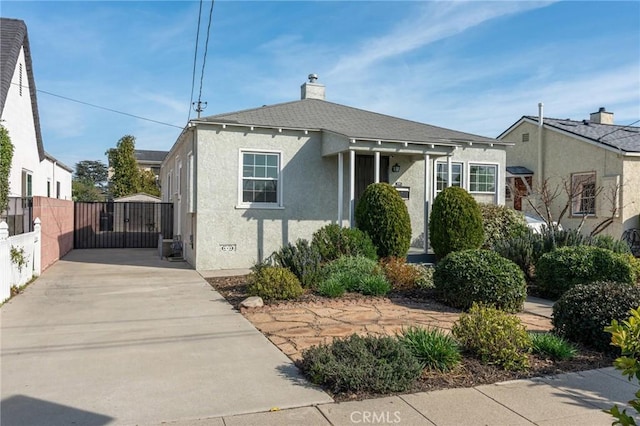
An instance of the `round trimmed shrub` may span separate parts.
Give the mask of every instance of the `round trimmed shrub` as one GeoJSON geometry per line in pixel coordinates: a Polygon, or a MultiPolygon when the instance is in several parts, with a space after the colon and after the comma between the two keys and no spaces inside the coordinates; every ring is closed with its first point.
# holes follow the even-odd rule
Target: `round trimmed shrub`
{"type": "Polygon", "coordinates": [[[367,187],[356,207],[355,216],[357,227],[368,234],[376,248],[379,257],[405,257],[409,250],[411,238],[411,224],[407,206],[395,188],[387,183],[374,183],[367,187]]]}
{"type": "Polygon", "coordinates": [[[248,288],[248,294],[255,296],[259,296],[265,300],[282,300],[298,298],[304,291],[297,277],[287,268],[272,266],[263,266],[257,269],[248,278],[249,287],[248,288]]]}
{"type": "Polygon", "coordinates": [[[378,257],[376,248],[368,235],[361,230],[356,228],[345,228],[341,227],[337,224],[330,224],[321,228],[313,234],[312,245],[319,253],[323,262],[332,261],[344,256],[363,256],[376,261],[378,257]]]}
{"type": "Polygon", "coordinates": [[[480,203],[479,205],[482,216],[485,237],[483,247],[488,249],[492,249],[497,241],[505,240],[522,235],[528,231],[527,223],[523,215],[519,212],[513,209],[503,205],[480,203]]]}
{"type": "Polygon", "coordinates": [[[626,255],[615,253],[610,250],[597,247],[583,245],[562,247],[542,255],[536,265],[536,282],[540,293],[549,298],[555,298],[559,297],[577,284],[583,284],[598,281],[613,281],[630,284],[634,282],[635,274],[626,255]]]}
{"type": "Polygon", "coordinates": [[[437,264],[434,273],[434,280],[435,288],[440,298],[450,306],[467,310],[476,302],[491,305],[508,312],[517,312],[522,309],[526,296],[526,284],[523,272],[516,264],[490,250],[477,249],[452,252],[437,264]]]}
{"type": "Polygon", "coordinates": [[[611,352],[620,351],[610,345],[611,335],[604,331],[604,327],[609,326],[614,319],[620,322],[627,319],[629,310],[640,306],[640,287],[623,283],[603,281],[586,284],[578,284],[568,291],[554,304],[552,322],[556,333],[572,341],[577,342],[601,351],[611,352]]]}
{"type": "Polygon", "coordinates": [[[441,191],[434,201],[429,223],[429,232],[430,242],[437,258],[442,259],[448,254],[455,251],[480,248],[484,241],[484,233],[482,215],[478,204],[472,196],[463,189],[458,187],[449,187],[441,191]]]}

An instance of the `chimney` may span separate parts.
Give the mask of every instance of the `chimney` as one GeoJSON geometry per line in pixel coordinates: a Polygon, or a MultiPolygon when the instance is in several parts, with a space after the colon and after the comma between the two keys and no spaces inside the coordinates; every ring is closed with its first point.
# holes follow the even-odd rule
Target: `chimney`
{"type": "Polygon", "coordinates": [[[600,107],[598,111],[590,114],[590,122],[597,124],[614,124],[613,113],[611,112],[607,112],[604,107],[600,107]]]}
{"type": "Polygon", "coordinates": [[[317,74],[309,74],[308,79],[310,80],[304,83],[301,87],[301,99],[316,99],[325,100],[325,86],[321,84],[316,83],[318,78],[317,74]]]}

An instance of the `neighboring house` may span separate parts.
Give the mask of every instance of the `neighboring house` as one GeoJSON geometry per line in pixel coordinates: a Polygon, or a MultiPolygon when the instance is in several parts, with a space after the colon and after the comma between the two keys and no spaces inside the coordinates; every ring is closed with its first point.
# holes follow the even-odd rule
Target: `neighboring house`
{"type": "Polygon", "coordinates": [[[160,198],[146,193],[138,193],[125,196],[113,199],[114,202],[149,202],[158,203],[162,201],[160,198]]]}
{"type": "Polygon", "coordinates": [[[2,124],[8,131],[14,147],[14,151],[9,181],[9,197],[30,198],[34,196],[42,196],[65,199],[71,199],[71,178],[72,170],[60,163],[53,157],[45,152],[41,133],[34,75],[26,24],[21,20],[0,18],[0,117],[2,124]]]}
{"type": "Polygon", "coordinates": [[[144,150],[135,150],[134,155],[138,164],[139,168],[143,170],[149,170],[153,172],[159,182],[160,170],[162,162],[168,153],[168,151],[144,150]]]}
{"type": "Polygon", "coordinates": [[[405,199],[411,217],[413,246],[424,250],[431,202],[440,190],[449,185],[463,186],[479,201],[503,204],[504,198],[505,142],[358,109],[325,101],[325,89],[312,74],[301,88],[301,100],[191,120],[163,162],[161,173],[163,181],[162,199],[174,203],[174,235],[182,240],[184,258],[198,270],[249,267],[254,262],[265,258],[284,244],[301,238],[310,239],[316,230],[330,222],[353,227],[355,205],[367,185],[380,180],[394,185],[405,199]]]}
{"type": "Polygon", "coordinates": [[[498,139],[515,144],[507,150],[507,186],[512,190],[507,192],[507,204],[531,214],[532,210],[525,196],[536,195],[544,184],[553,191],[557,188],[560,194],[553,202],[551,210],[555,221],[571,197],[568,211],[560,223],[566,228],[576,228],[584,218],[584,231],[589,232],[607,217],[613,217],[613,223],[603,232],[619,238],[625,230],[640,227],[640,127],[615,125],[612,114],[602,107],[587,120],[558,119],[543,117],[541,103],[539,116],[524,116],[500,135],[498,139]]]}

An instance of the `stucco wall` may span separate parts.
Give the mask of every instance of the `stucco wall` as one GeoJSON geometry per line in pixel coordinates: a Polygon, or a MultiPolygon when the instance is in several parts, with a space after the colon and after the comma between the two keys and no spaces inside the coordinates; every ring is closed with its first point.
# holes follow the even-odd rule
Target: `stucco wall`
{"type": "Polygon", "coordinates": [[[50,198],[56,198],[56,182],[60,182],[60,194],[59,198],[63,200],[72,200],[72,173],[66,169],[61,167],[58,163],[53,161],[46,157],[40,164],[39,168],[39,172],[34,178],[34,192],[47,197],[47,183],[50,184],[50,198]]]}
{"type": "MultiPolygon", "coordinates": [[[[618,175],[621,185],[619,198],[620,213],[613,223],[604,233],[619,238],[629,217],[638,214],[639,203],[637,187],[640,181],[636,157],[624,157],[617,153],[561,133],[547,129],[543,129],[543,168],[541,174],[537,169],[538,125],[524,122],[503,137],[505,141],[514,142],[516,145],[507,149],[507,166],[525,166],[534,172],[533,182],[535,193],[539,176],[548,181],[549,188],[558,188],[560,194],[555,200],[552,206],[552,212],[556,219],[569,198],[563,188],[565,181],[570,182],[572,173],[589,172],[596,172],[596,187],[603,189],[596,201],[596,215],[587,217],[583,227],[584,232],[588,233],[605,219],[611,208],[610,194],[611,182],[618,175]],[[522,133],[530,133],[530,142],[522,142],[522,133]]],[[[583,217],[572,217],[568,212],[560,223],[566,228],[577,228],[583,217]]],[[[523,211],[532,212],[527,202],[523,200],[523,211]]]]}
{"type": "Polygon", "coordinates": [[[33,197],[33,218],[40,218],[41,222],[41,258],[42,272],[67,253],[73,248],[74,216],[74,205],[73,201],[67,200],[59,200],[54,198],[40,197],[33,197]]]}
{"type": "Polygon", "coordinates": [[[3,126],[7,129],[14,147],[13,158],[9,181],[9,196],[18,197],[22,196],[22,171],[26,170],[32,173],[33,177],[32,195],[38,195],[47,196],[36,183],[40,162],[36,139],[30,92],[23,49],[21,49],[12,80],[1,117],[3,126]],[[22,63],[22,93],[20,93],[18,65],[22,63]]]}

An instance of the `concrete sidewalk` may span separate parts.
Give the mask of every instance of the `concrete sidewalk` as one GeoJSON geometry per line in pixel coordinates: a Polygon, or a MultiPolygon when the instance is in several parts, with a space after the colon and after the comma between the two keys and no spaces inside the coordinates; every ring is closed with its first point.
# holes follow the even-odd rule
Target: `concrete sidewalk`
{"type": "Polygon", "coordinates": [[[201,419],[199,421],[168,423],[172,426],[201,425],[230,426],[255,426],[308,425],[312,426],[374,424],[458,426],[456,425],[586,425],[610,425],[613,418],[601,410],[616,403],[620,406],[624,405],[638,389],[612,368],[601,369],[528,380],[518,380],[496,384],[396,396],[360,401],[326,404],[280,411],[201,419]]]}
{"type": "Polygon", "coordinates": [[[61,425],[150,424],[180,420],[189,424],[190,420],[269,410],[273,407],[288,408],[332,402],[330,397],[304,380],[290,360],[275,347],[186,264],[158,260],[155,250],[124,249],[110,250],[74,250],[49,269],[19,296],[6,303],[1,309],[1,394],[0,421],[1,425],[61,425]]]}

